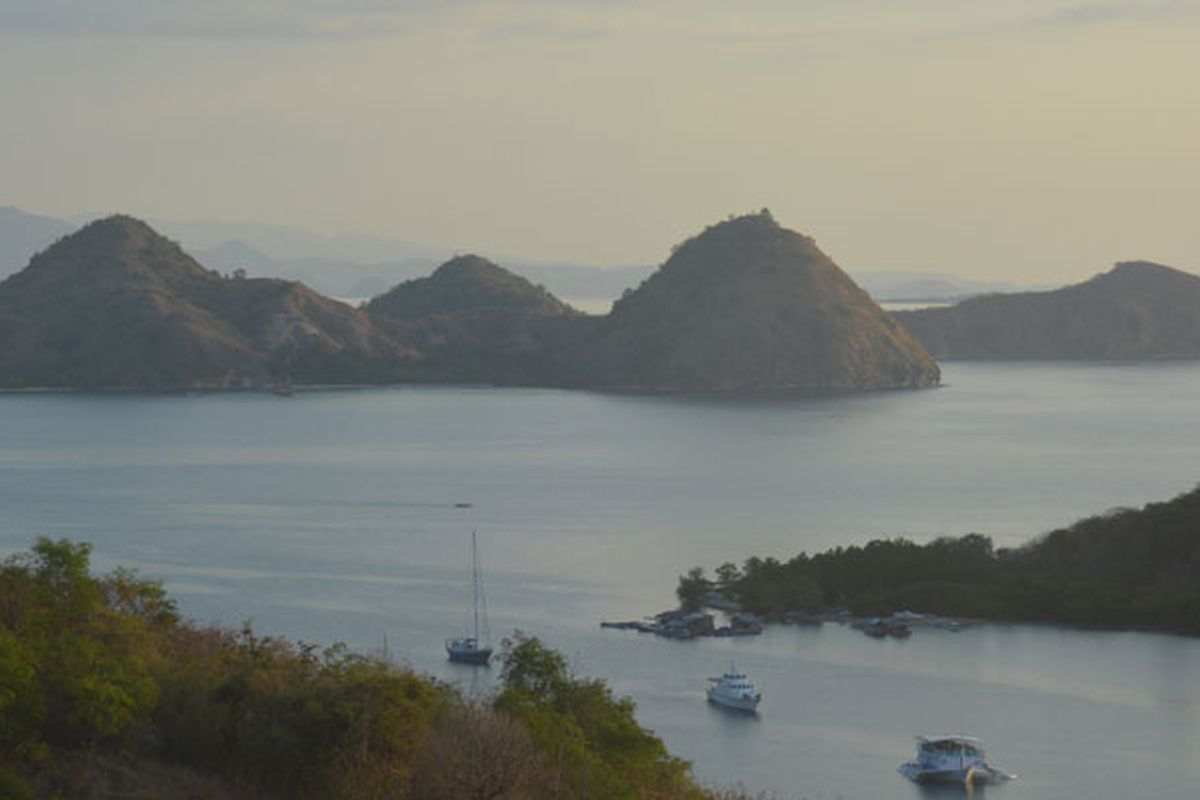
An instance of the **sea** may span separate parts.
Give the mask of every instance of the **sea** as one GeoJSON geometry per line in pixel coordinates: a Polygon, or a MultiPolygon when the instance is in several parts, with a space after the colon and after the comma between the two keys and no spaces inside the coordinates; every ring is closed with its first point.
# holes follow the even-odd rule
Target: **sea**
{"type": "Polygon", "coordinates": [[[1200,640],[1159,634],[1084,631],[1048,626],[980,624],[957,633],[921,628],[908,640],[872,640],[847,626],[771,627],[761,637],[677,641],[599,627],[600,621],[637,619],[672,606],[677,577],[689,569],[770,556],[780,559],[880,537],[930,538],[977,532],[1009,547],[1088,515],[1170,498],[1200,482],[1200,363],[1064,363],[947,363],[940,389],[844,395],[692,396],[446,386],[310,390],[283,397],[262,393],[0,393],[0,554],[18,552],[42,535],[91,542],[98,571],[126,565],[162,581],[187,615],[199,622],[238,625],[323,645],[340,641],[459,685],[468,696],[487,697],[499,671],[448,664],[442,643],[471,625],[470,535],[477,532],[490,639],[496,646],[518,629],[562,651],[579,674],[598,677],[637,702],[638,717],[707,782],[792,798],[905,798],[925,796],[895,771],[914,751],[915,734],[961,732],[983,738],[992,763],[1020,778],[986,793],[999,799],[1195,798],[1200,786],[1200,640]],[[765,695],[757,717],[706,705],[706,681],[732,664],[757,682],[765,695]]]}

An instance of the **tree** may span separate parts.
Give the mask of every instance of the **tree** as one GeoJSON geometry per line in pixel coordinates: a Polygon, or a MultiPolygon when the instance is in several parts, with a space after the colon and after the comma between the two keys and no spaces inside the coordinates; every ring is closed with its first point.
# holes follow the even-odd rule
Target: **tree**
{"type": "Polygon", "coordinates": [[[604,681],[573,676],[564,658],[537,639],[518,632],[502,643],[504,689],[495,701],[495,708],[521,722],[541,751],[547,770],[546,780],[556,789],[532,793],[536,796],[558,795],[561,788],[567,796],[585,798],[638,798],[662,796],[700,796],[689,777],[687,763],[671,756],[662,741],[637,723],[634,703],[629,697],[615,698],[604,681]]]}
{"type": "Polygon", "coordinates": [[[430,800],[488,800],[528,790],[536,779],[542,760],[527,730],[509,715],[484,706],[464,704],[451,707],[437,722],[426,739],[413,783],[413,795],[430,800]]]}
{"type": "Polygon", "coordinates": [[[731,562],[725,562],[716,568],[715,573],[718,584],[723,587],[727,587],[737,582],[742,576],[741,572],[737,566],[731,562]]]}
{"type": "Polygon", "coordinates": [[[681,605],[685,610],[694,611],[701,607],[704,596],[712,587],[710,582],[704,575],[703,567],[692,567],[686,575],[680,576],[676,593],[681,605]]]}

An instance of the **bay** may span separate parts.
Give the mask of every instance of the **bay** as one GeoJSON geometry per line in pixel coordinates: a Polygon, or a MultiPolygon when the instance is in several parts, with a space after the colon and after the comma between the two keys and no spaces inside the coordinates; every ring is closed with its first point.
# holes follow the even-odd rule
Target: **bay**
{"type": "Polygon", "coordinates": [[[639,703],[639,717],[707,779],[806,797],[903,797],[917,794],[893,770],[911,754],[913,733],[965,729],[985,739],[994,762],[1022,778],[992,793],[1012,798],[1190,797],[1200,777],[1200,643],[1179,637],[986,624],[955,634],[921,629],[907,642],[873,641],[845,627],[773,628],[759,639],[678,643],[598,628],[600,619],[630,619],[670,606],[678,573],[754,555],[782,557],[881,536],[983,533],[1008,546],[1088,514],[1170,498],[1200,481],[1200,364],[1115,364],[950,363],[940,390],[839,396],[751,398],[625,395],[526,389],[415,387],[305,391],[286,398],[256,394],[0,394],[0,549],[15,552],[42,534],[91,541],[100,570],[124,563],[163,580],[189,615],[229,625],[251,619],[259,630],[317,642],[381,647],[418,669],[485,693],[492,674],[446,664],[441,641],[462,632],[468,608],[468,534],[478,530],[494,639],[519,627],[565,652],[581,672],[603,678],[639,703]],[[703,703],[705,680],[733,660],[760,682],[766,696],[758,719],[726,714],[703,703]]]}

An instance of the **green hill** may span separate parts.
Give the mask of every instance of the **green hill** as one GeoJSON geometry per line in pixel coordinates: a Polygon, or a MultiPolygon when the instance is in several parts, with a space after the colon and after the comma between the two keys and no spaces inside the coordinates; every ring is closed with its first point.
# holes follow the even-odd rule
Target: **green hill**
{"type": "Polygon", "coordinates": [[[939,381],[939,370],[924,348],[806,237],[782,227],[765,211],[716,224],[676,248],[672,256],[637,289],[626,294],[572,355],[568,371],[573,383],[600,387],[679,390],[870,389],[931,386],[939,381]]]}
{"type": "Polygon", "coordinates": [[[935,357],[949,359],[1136,359],[1200,357],[1200,277],[1162,265],[1141,261],[1120,263],[1110,271],[1079,284],[1052,291],[980,296],[949,307],[897,312],[896,317],[921,340],[935,357]]]}
{"type": "Polygon", "coordinates": [[[671,755],[658,737],[638,724],[632,699],[615,696],[605,682],[576,674],[563,656],[520,632],[502,642],[497,690],[482,698],[466,698],[453,686],[336,645],[327,648],[256,634],[247,623],[239,629],[213,628],[184,620],[161,586],[122,568],[99,578],[89,574],[90,546],[41,538],[32,549],[0,560],[0,796],[6,800],[42,798],[139,798],[143,800],[321,800],[503,798],[578,798],[582,800],[736,800],[744,795],[701,789],[685,761],[671,755]]]}
{"type": "MultiPolygon", "coordinates": [[[[1155,630],[1200,635],[1200,491],[1200,487],[1166,502],[1149,504],[1141,509],[1119,509],[1043,535],[1016,549],[995,549],[990,538],[973,533],[959,538],[942,537],[921,546],[905,539],[877,540],[862,546],[841,547],[810,556],[803,553],[788,561],[749,558],[741,569],[727,564],[717,571],[724,576],[724,592],[739,598],[749,609],[773,615],[796,609],[815,611],[843,605],[862,615],[881,615],[904,609],[939,614],[1002,620],[1064,623],[1092,627],[1155,630]]],[[[709,588],[696,572],[681,579],[681,594],[691,598],[709,588]]]]}

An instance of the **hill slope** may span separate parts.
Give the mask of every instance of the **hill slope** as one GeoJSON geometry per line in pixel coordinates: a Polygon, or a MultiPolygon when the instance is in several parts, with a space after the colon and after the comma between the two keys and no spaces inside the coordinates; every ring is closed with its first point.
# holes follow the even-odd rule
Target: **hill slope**
{"type": "Polygon", "coordinates": [[[278,383],[476,382],[643,390],[734,391],[802,389],[869,389],[930,386],[938,382],[938,369],[923,348],[807,238],[782,228],[765,212],[724,222],[683,244],[661,268],[602,318],[581,314],[539,286],[478,256],[458,256],[429,275],[402,283],[359,310],[320,295],[300,283],[264,278],[226,277],[204,267],[144,223],[122,215],[94,222],[33,258],[27,268],[0,284],[0,387],[123,388],[211,388],[260,387],[278,383]]]}
{"type": "Polygon", "coordinates": [[[637,289],[625,295],[573,356],[572,382],[590,386],[678,390],[774,389],[868,389],[929,386],[938,383],[939,370],[924,348],[806,237],[783,228],[765,211],[716,224],[678,247],[669,260],[637,289]]]}
{"type": "Polygon", "coordinates": [[[369,302],[365,310],[375,324],[399,342],[423,354],[416,368],[421,380],[490,382],[507,384],[551,381],[548,355],[555,332],[583,319],[577,312],[544,289],[487,260],[474,255],[456,257],[440,266],[431,276],[405,282],[369,302]]]}
{"type": "Polygon", "coordinates": [[[1125,262],[1083,283],[1052,291],[985,296],[969,299],[950,307],[901,312],[895,314],[937,358],[956,359],[1024,358],[1029,359],[1131,359],[1200,357],[1200,277],[1151,262],[1125,262]]]}
{"type": "Polygon", "coordinates": [[[282,380],[332,382],[377,379],[382,369],[403,355],[354,309],[318,295],[301,284],[269,279],[229,279],[202,267],[177,246],[134,218],[115,216],[92,223],[34,257],[25,269],[0,284],[0,384],[7,387],[148,388],[261,386],[282,380]]]}

